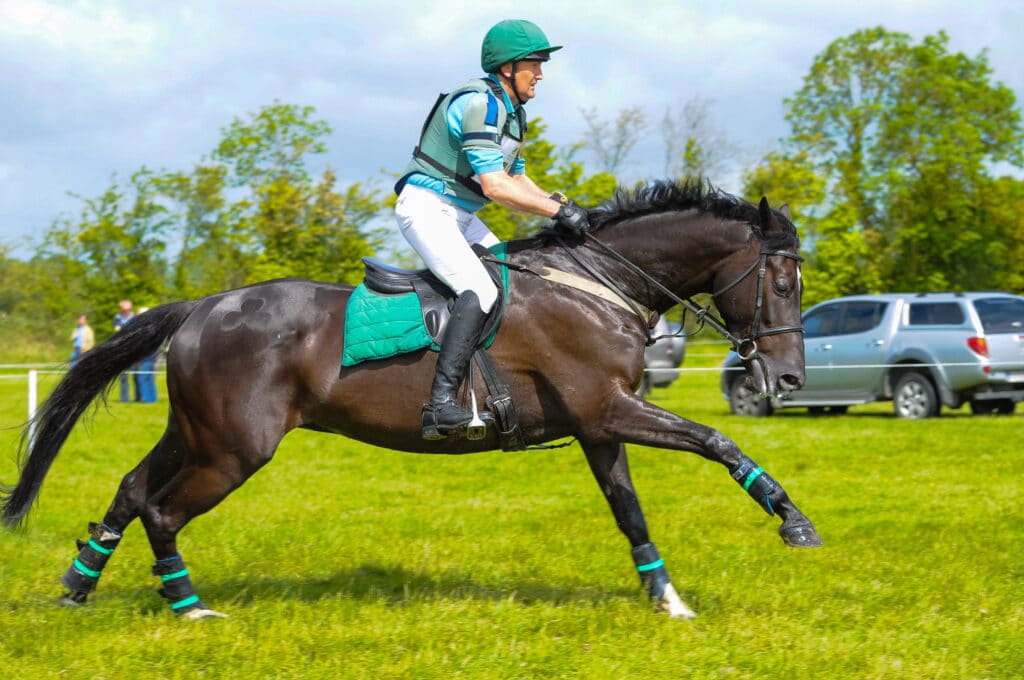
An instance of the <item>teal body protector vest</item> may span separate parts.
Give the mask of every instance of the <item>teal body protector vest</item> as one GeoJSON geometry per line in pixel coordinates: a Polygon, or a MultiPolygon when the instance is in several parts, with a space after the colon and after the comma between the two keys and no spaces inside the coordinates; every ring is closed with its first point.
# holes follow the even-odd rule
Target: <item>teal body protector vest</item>
{"type": "Polygon", "coordinates": [[[477,203],[491,201],[483,193],[463,148],[464,142],[478,142],[482,149],[491,145],[503,154],[505,171],[510,173],[516,160],[521,157],[523,140],[527,129],[524,111],[521,106],[515,108],[514,115],[508,115],[504,104],[505,96],[500,84],[489,78],[473,79],[449,94],[440,94],[424,123],[418,146],[414,149],[412,158],[395,188],[398,194],[410,174],[419,173],[443,181],[446,195],[477,203]],[[480,132],[466,132],[463,141],[452,135],[447,124],[447,111],[452,102],[460,96],[489,91],[494,97],[489,103],[485,121],[485,130],[480,132]]]}

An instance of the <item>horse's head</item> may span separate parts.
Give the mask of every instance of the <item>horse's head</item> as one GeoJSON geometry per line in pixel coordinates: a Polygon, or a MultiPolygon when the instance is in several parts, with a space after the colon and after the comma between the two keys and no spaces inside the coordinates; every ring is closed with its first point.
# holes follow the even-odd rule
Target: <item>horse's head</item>
{"type": "Polygon", "coordinates": [[[748,386],[756,392],[773,396],[783,396],[803,386],[805,374],[803,332],[801,320],[801,301],[802,285],[796,232],[788,220],[788,208],[784,205],[778,214],[772,211],[766,198],[762,198],[758,209],[760,228],[755,230],[759,237],[729,258],[714,277],[714,299],[729,331],[737,342],[735,348],[746,370],[748,386]]]}
{"type": "Polygon", "coordinates": [[[799,240],[785,207],[774,212],[764,198],[758,207],[717,190],[700,180],[679,182],[661,182],[617,192],[613,199],[589,214],[599,238],[589,234],[589,242],[621,266],[618,279],[628,281],[620,290],[648,307],[663,312],[678,303],[700,315],[701,321],[725,335],[734,345],[746,368],[751,389],[778,397],[803,386],[805,373],[801,318],[801,293],[799,240]],[[689,294],[712,291],[724,324],[684,298],[689,294]]]}

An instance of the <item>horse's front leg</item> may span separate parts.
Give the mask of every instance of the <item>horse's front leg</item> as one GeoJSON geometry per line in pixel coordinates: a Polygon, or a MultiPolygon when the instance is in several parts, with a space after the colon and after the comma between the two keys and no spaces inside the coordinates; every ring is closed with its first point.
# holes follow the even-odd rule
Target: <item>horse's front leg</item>
{"type": "Polygon", "coordinates": [[[622,444],[604,444],[584,443],[583,448],[592,471],[610,506],[619,528],[629,540],[632,547],[632,555],[642,583],[646,586],[651,597],[674,618],[694,618],[696,613],[683,603],[671,582],[667,570],[654,545],[649,539],[647,526],[631,480],[625,448],[622,444]]]}
{"type": "Polygon", "coordinates": [[[780,483],[773,478],[740,449],[731,439],[715,429],[690,421],[642,400],[631,393],[624,393],[614,398],[607,404],[606,415],[599,423],[594,423],[583,436],[592,441],[626,442],[655,447],[691,451],[725,466],[734,480],[771,516],[778,515],[783,520],[778,532],[785,543],[793,547],[818,547],[822,545],[822,539],[811,522],[796,506],[780,483]]]}

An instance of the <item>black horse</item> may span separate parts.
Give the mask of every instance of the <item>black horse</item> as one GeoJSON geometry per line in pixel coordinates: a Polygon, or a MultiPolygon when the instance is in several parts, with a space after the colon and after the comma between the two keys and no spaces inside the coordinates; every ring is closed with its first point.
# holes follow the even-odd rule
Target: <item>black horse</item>
{"type": "MultiPolygon", "coordinates": [[[[643,372],[643,350],[657,316],[690,295],[711,292],[725,323],[714,321],[744,357],[750,386],[760,393],[783,394],[801,387],[804,377],[798,237],[785,209],[772,211],[764,198],[759,207],[697,183],[656,183],[619,194],[591,215],[592,233],[572,244],[551,233],[508,243],[509,304],[489,354],[508,382],[526,445],[576,436],[621,531],[628,537],[637,569],[651,596],[674,617],[695,616],[678,596],[649,534],[629,472],[625,443],[690,451],[721,464],[768,514],[781,516],[780,536],[790,546],[820,546],[818,533],[781,487],[722,433],[656,407],[634,394],[643,372]],[[603,284],[572,286],[536,274],[557,269],[574,281],[601,279],[603,284]]],[[[190,618],[217,615],[198,598],[177,547],[177,534],[195,517],[210,510],[270,460],[285,433],[300,427],[343,435],[383,447],[411,452],[458,454],[494,450],[501,444],[493,431],[477,442],[462,436],[427,442],[421,436],[420,410],[434,372],[436,353],[426,350],[341,368],[345,312],[353,287],[291,279],[266,282],[200,299],[166,304],[149,311],[74,365],[37,413],[35,438],[23,457],[20,481],[3,495],[2,520],[15,527],[28,512],[48,470],[80,415],[122,372],[173,336],[166,365],[170,408],[167,430],[145,458],[125,476],[102,522],[94,524],[63,579],[66,603],[83,604],[128,525],[140,517],[157,560],[153,570],[173,610],[190,618]]]]}

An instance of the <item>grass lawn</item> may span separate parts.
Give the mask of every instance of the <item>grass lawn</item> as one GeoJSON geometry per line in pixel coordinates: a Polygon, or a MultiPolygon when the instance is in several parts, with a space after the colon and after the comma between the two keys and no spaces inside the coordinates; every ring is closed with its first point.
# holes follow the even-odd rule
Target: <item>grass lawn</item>
{"type": "MultiPolygon", "coordinates": [[[[823,534],[825,548],[788,550],[777,536],[778,519],[767,517],[720,467],[687,453],[631,447],[632,471],[652,533],[682,598],[700,614],[693,622],[672,621],[645,602],[626,543],[591,477],[579,448],[457,457],[403,455],[318,433],[296,432],[286,438],[273,462],[212,512],[192,522],[178,543],[204,601],[231,618],[190,623],[175,619],[157,593],[151,554],[140,525],[132,524],[86,608],[58,608],[59,582],[89,521],[100,519],[122,476],[145,454],[164,428],[166,405],[109,404],[87,427],[80,425],[54,464],[26,530],[0,533],[0,668],[2,677],[125,678],[243,678],[1018,678],[1024,676],[1024,483],[1019,472],[1024,415],[973,418],[964,408],[921,423],[895,419],[888,403],[852,408],[848,415],[811,417],[801,408],[760,420],[732,417],[717,388],[717,371],[688,371],[673,387],[654,391],[653,402],[721,430],[782,483],[823,534]]],[[[15,426],[25,418],[25,382],[0,379],[0,427],[15,426]]],[[[14,482],[16,430],[0,430],[0,481],[14,482]]],[[[691,350],[686,366],[711,368],[721,359],[691,350]]]]}

